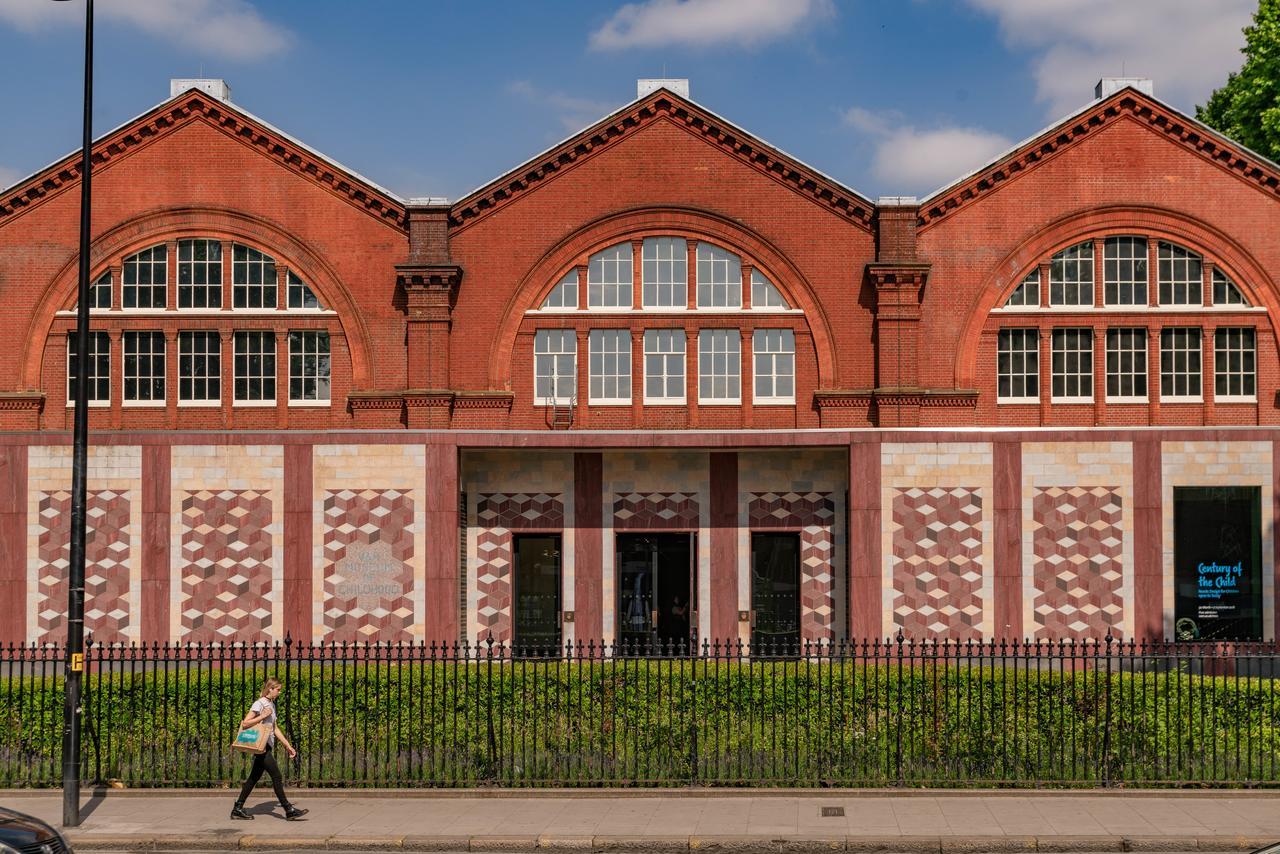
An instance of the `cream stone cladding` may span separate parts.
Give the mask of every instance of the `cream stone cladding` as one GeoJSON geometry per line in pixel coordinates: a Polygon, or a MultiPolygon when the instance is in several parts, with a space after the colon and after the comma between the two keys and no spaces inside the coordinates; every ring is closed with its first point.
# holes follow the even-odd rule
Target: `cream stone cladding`
{"type": "MultiPolygon", "coordinates": [[[[547,531],[553,529],[561,531],[561,611],[574,610],[575,565],[574,560],[574,461],[572,452],[516,451],[464,451],[461,462],[460,483],[467,500],[466,555],[464,637],[473,643],[487,635],[489,626],[482,622],[480,612],[486,595],[479,583],[482,573],[502,570],[491,567],[481,547],[492,548],[505,542],[505,576],[507,590],[511,590],[510,530],[485,525],[478,517],[482,496],[498,497],[502,500],[520,500],[520,496],[527,496],[542,506],[558,508],[559,512],[542,525],[537,519],[528,520],[530,528],[547,531]]],[[[562,643],[574,641],[574,623],[562,622],[562,643]]],[[[501,605],[509,625],[511,601],[501,605]]]]}
{"type": "Polygon", "coordinates": [[[921,443],[886,443],[881,446],[882,566],[882,633],[895,634],[901,629],[910,637],[957,638],[992,635],[994,615],[992,525],[994,515],[993,454],[991,443],[921,443]],[[940,535],[949,530],[954,542],[946,543],[940,535]],[[940,526],[940,532],[927,529],[930,524],[940,526]],[[920,597],[921,586],[929,589],[920,597]]]}
{"type": "Polygon", "coordinates": [[[602,633],[606,644],[614,642],[617,622],[615,502],[646,501],[657,507],[658,496],[692,496],[697,506],[697,548],[696,569],[698,638],[710,638],[710,530],[709,526],[710,484],[709,456],[703,452],[646,452],[636,451],[603,453],[602,500],[602,633]]]}
{"type": "Polygon", "coordinates": [[[382,444],[378,445],[316,445],[313,450],[312,597],[312,637],[321,640],[373,640],[393,642],[419,640],[423,637],[425,600],[426,510],[426,448],[420,444],[382,444]],[[343,584],[361,583],[359,579],[339,575],[347,562],[361,558],[357,551],[366,552],[371,560],[363,560],[364,585],[376,583],[397,589],[352,606],[341,603],[343,584]]]}
{"type": "Polygon", "coordinates": [[[1133,467],[1131,442],[1029,442],[1022,444],[1022,599],[1024,632],[1028,637],[1046,639],[1103,639],[1109,630],[1115,638],[1131,638],[1134,624],[1133,467]],[[1098,572],[1102,591],[1077,578],[1081,569],[1098,572]],[[1119,607],[1119,615],[1105,609],[1119,607]]]}
{"type": "MultiPolygon", "coordinates": [[[[847,624],[846,498],[848,486],[848,456],[846,450],[789,450],[743,451],[738,454],[738,611],[749,611],[752,607],[751,572],[751,509],[755,501],[768,501],[778,504],[780,508],[822,505],[821,518],[794,520],[802,523],[802,587],[814,586],[830,593],[820,597],[825,603],[802,604],[802,638],[812,640],[837,640],[844,637],[847,624]],[[827,625],[827,632],[820,631],[819,625],[827,625]],[[828,504],[831,511],[829,519],[825,510],[828,504]]],[[[749,624],[739,624],[740,637],[745,643],[751,637],[749,624]]]]}
{"type": "Polygon", "coordinates": [[[1272,443],[1265,441],[1168,441],[1162,443],[1162,582],[1163,624],[1166,637],[1173,637],[1173,623],[1175,590],[1174,571],[1173,489],[1177,486],[1260,486],[1262,494],[1263,634],[1266,639],[1275,639],[1275,602],[1274,522],[1268,522],[1272,517],[1273,485],[1272,470],[1272,443]]]}
{"type": "MultiPolygon", "coordinates": [[[[96,445],[89,448],[86,484],[89,496],[86,516],[89,538],[86,544],[86,632],[105,642],[131,642],[140,641],[141,606],[141,447],[96,445]],[[108,536],[113,540],[100,557],[93,538],[108,536]],[[110,591],[94,591],[101,581],[110,591]],[[95,531],[99,517],[104,522],[103,530],[95,531]],[[127,519],[122,532],[115,525],[127,519]]],[[[60,644],[66,638],[62,620],[66,610],[66,569],[63,556],[69,536],[69,506],[72,483],[72,447],[33,445],[28,450],[27,527],[27,571],[26,624],[28,641],[40,642],[57,637],[60,644]]]]}
{"type": "Polygon", "coordinates": [[[209,639],[225,642],[284,638],[283,585],[284,453],[280,445],[173,445],[171,459],[170,634],[174,641],[209,639]]]}

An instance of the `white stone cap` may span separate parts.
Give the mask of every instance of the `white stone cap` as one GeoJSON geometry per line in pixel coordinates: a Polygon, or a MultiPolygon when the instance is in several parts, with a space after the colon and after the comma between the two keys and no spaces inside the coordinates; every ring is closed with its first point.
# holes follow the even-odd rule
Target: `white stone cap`
{"type": "Polygon", "coordinates": [[[170,98],[175,97],[190,89],[197,89],[213,97],[226,102],[231,102],[231,88],[223,79],[196,78],[175,78],[170,80],[170,98]]]}
{"type": "Polygon", "coordinates": [[[895,196],[879,196],[876,201],[877,206],[914,206],[918,205],[918,199],[914,196],[905,196],[897,195],[895,196]]]}
{"type": "Polygon", "coordinates": [[[1137,77],[1104,77],[1099,80],[1095,87],[1095,99],[1103,99],[1126,87],[1131,87],[1147,95],[1154,97],[1153,79],[1149,78],[1137,77]]]}
{"type": "Polygon", "coordinates": [[[690,97],[689,80],[685,78],[643,78],[637,80],[637,100],[659,89],[664,88],[687,99],[690,97]]]}
{"type": "Polygon", "coordinates": [[[450,200],[445,197],[440,197],[428,196],[426,197],[412,197],[407,200],[408,205],[416,207],[431,206],[445,206],[450,204],[450,200]]]}

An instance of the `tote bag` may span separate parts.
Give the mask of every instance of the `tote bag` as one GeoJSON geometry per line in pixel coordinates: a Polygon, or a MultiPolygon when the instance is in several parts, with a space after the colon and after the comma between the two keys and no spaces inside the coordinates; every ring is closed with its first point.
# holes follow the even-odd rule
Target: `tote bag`
{"type": "Polygon", "coordinates": [[[261,722],[250,727],[239,730],[231,745],[232,749],[254,754],[261,754],[266,750],[273,728],[271,724],[265,722],[261,722]]]}

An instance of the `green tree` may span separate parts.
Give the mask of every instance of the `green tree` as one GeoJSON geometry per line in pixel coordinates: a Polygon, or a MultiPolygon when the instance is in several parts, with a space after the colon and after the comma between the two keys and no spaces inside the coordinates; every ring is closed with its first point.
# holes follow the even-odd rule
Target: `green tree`
{"type": "Polygon", "coordinates": [[[1213,92],[1206,104],[1197,108],[1196,117],[1215,129],[1270,159],[1280,161],[1280,0],[1260,0],[1252,25],[1244,29],[1246,44],[1243,50],[1245,60],[1241,70],[1230,74],[1225,85],[1213,92]]]}

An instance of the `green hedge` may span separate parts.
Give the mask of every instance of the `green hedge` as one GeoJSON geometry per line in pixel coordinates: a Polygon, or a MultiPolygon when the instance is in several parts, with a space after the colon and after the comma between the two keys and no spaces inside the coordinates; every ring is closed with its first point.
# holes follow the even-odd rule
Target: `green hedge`
{"type": "MultiPolygon", "coordinates": [[[[1179,672],[1115,673],[958,666],[787,662],[713,663],[632,660],[594,663],[532,662],[461,664],[283,664],[270,666],[288,684],[279,705],[283,726],[302,753],[285,771],[295,783],[318,786],[755,784],[789,786],[919,784],[1277,783],[1280,779],[1280,689],[1269,679],[1190,676],[1179,672]]],[[[185,670],[102,674],[88,677],[86,776],[138,786],[230,785],[244,772],[244,759],[226,748],[265,671],[192,666],[185,670]]],[[[57,785],[61,732],[61,684],[14,678],[0,684],[0,786],[57,785]]]]}

